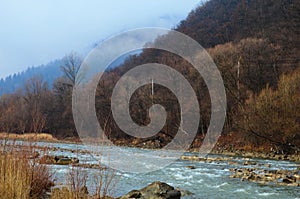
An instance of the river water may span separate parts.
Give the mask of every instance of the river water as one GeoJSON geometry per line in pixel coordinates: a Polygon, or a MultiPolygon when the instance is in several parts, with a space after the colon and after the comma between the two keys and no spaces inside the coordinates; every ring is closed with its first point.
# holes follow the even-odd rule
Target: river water
{"type": "MultiPolygon", "coordinates": [[[[194,194],[183,197],[185,199],[218,198],[229,198],[233,199],[248,198],[300,198],[300,187],[290,187],[275,185],[263,185],[237,179],[230,178],[230,168],[238,168],[247,167],[242,164],[246,159],[235,157],[234,161],[240,162],[240,165],[230,165],[225,161],[220,161],[208,163],[204,162],[195,162],[182,160],[178,160],[165,168],[145,174],[116,172],[118,181],[112,194],[115,196],[120,196],[125,194],[134,189],[140,189],[155,181],[165,182],[182,190],[187,190],[194,194]],[[193,165],[196,169],[186,168],[193,165]]],[[[70,150],[87,150],[92,148],[79,144],[49,143],[38,142],[37,145],[53,147],[59,150],[49,151],[50,155],[63,155],[73,157],[78,157],[81,163],[97,163],[94,157],[97,156],[95,151],[91,152],[93,155],[86,153],[75,153],[70,150]]],[[[282,161],[255,159],[249,159],[252,161],[256,161],[262,170],[265,164],[271,164],[271,168],[267,168],[272,170],[281,169],[291,170],[296,169],[299,164],[287,161],[282,161]]],[[[65,183],[66,176],[70,170],[70,166],[49,165],[50,169],[54,172],[54,177],[58,184],[65,183]]],[[[98,169],[83,169],[89,176],[87,184],[93,193],[93,181],[91,176],[97,175],[98,169]]],[[[116,151],[114,147],[101,147],[101,150],[110,150],[112,154],[116,151]]],[[[143,149],[129,148],[122,149],[129,152],[137,152],[143,149]]],[[[170,154],[155,157],[158,159],[171,157],[173,155],[171,151],[170,154]]],[[[195,155],[195,153],[185,153],[185,155],[195,155]]],[[[103,157],[103,162],[107,161],[107,158],[103,157]]],[[[147,167],[152,165],[143,165],[147,167]]]]}

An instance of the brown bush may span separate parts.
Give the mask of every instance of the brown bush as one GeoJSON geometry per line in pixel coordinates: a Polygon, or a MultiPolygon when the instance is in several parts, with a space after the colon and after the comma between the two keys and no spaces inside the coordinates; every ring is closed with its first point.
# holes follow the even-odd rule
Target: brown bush
{"type": "Polygon", "coordinates": [[[0,194],[1,198],[5,198],[10,199],[10,198],[17,199],[41,198],[46,191],[49,190],[52,185],[51,176],[46,166],[38,164],[35,158],[30,158],[34,152],[33,148],[30,153],[26,152],[18,151],[12,146],[3,146],[3,150],[0,154],[0,194]]]}
{"type": "Polygon", "coordinates": [[[277,151],[290,153],[291,152],[299,151],[300,147],[300,138],[299,140],[300,125],[300,69],[291,74],[282,76],[279,81],[278,88],[275,90],[267,86],[259,95],[252,95],[246,103],[244,114],[244,122],[242,125],[244,129],[252,134],[257,142],[257,144],[266,144],[266,141],[272,143],[277,151]]]}

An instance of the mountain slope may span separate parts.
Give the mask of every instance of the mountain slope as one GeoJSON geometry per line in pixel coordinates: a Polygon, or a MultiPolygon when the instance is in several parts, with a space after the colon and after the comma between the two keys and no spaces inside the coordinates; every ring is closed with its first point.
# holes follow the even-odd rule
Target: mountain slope
{"type": "MultiPolygon", "coordinates": [[[[208,50],[219,69],[223,78],[226,89],[227,99],[227,116],[223,134],[235,131],[241,132],[240,123],[245,114],[241,112],[248,98],[252,95],[257,95],[267,86],[276,89],[281,76],[286,73],[293,73],[295,69],[299,67],[299,48],[300,2],[295,0],[273,0],[269,1],[249,0],[210,0],[190,13],[186,20],[182,21],[176,29],[192,37],[208,50]],[[239,74],[237,77],[237,68],[239,68],[239,74]]],[[[169,52],[152,49],[146,49],[138,56],[131,57],[121,66],[105,74],[103,81],[99,86],[98,96],[102,95],[96,106],[99,115],[105,118],[110,118],[110,102],[112,90],[120,77],[135,66],[147,63],[158,63],[167,65],[179,71],[191,84],[196,92],[199,102],[201,119],[198,131],[199,138],[204,135],[210,123],[210,107],[211,103],[205,82],[185,60],[169,52]]],[[[176,126],[180,126],[180,119],[176,99],[165,89],[157,86],[155,92],[158,97],[153,98],[155,102],[163,104],[171,112],[164,127],[154,139],[164,140],[162,143],[171,139],[178,132],[176,126]]],[[[149,96],[149,87],[144,86],[132,98],[132,117],[135,122],[142,125],[149,120],[147,113],[151,96],[149,96]]],[[[117,125],[112,118],[110,124],[110,131],[115,133],[115,138],[127,137],[117,125]]],[[[168,35],[157,40],[162,43],[164,39],[168,40],[168,35]]]]}
{"type": "Polygon", "coordinates": [[[62,64],[62,60],[55,60],[47,64],[35,67],[28,68],[27,70],[20,73],[11,75],[5,78],[0,80],[0,96],[4,94],[11,93],[12,93],[19,89],[23,89],[24,83],[31,78],[37,76],[41,77],[44,81],[48,83],[49,87],[51,87],[55,79],[63,75],[60,69],[60,65],[62,64]]]}
{"type": "Polygon", "coordinates": [[[267,1],[251,0],[229,0],[225,1],[221,0],[212,0],[207,2],[202,6],[197,8],[188,15],[187,19],[183,21],[178,25],[177,30],[189,35],[201,43],[205,47],[212,47],[218,44],[223,44],[230,41],[238,41],[244,38],[256,36],[259,37],[269,37],[272,42],[279,42],[282,44],[286,42],[288,38],[284,38],[283,32],[288,32],[289,40],[293,41],[298,40],[300,18],[299,1],[295,0],[271,0],[267,1]]]}
{"type": "Polygon", "coordinates": [[[186,20],[181,22],[176,29],[177,30],[190,36],[199,42],[203,47],[208,48],[213,47],[219,44],[224,44],[228,42],[237,42],[244,38],[251,37],[266,38],[272,43],[274,43],[284,47],[285,51],[285,57],[282,58],[281,62],[288,62],[292,64],[299,63],[299,52],[298,50],[300,42],[300,1],[296,0],[270,0],[266,1],[254,0],[212,0],[207,2],[190,13],[186,20]]]}

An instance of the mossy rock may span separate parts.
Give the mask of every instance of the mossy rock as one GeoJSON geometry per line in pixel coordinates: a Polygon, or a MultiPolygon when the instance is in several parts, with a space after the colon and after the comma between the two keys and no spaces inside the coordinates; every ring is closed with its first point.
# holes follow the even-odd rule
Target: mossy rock
{"type": "Polygon", "coordinates": [[[72,159],[70,158],[62,158],[58,159],[59,160],[55,163],[58,165],[68,165],[72,163],[72,159]]]}

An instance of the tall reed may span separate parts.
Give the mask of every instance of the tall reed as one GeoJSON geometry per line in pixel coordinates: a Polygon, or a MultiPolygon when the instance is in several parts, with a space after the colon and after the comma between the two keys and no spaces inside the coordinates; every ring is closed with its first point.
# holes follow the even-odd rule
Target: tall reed
{"type": "Polygon", "coordinates": [[[35,199],[42,198],[48,189],[49,190],[52,185],[51,179],[51,175],[46,166],[38,164],[38,161],[35,156],[36,152],[35,152],[33,147],[29,146],[23,148],[19,150],[12,144],[7,146],[5,141],[5,145],[2,145],[2,150],[0,153],[0,198],[7,199],[35,199]]]}

